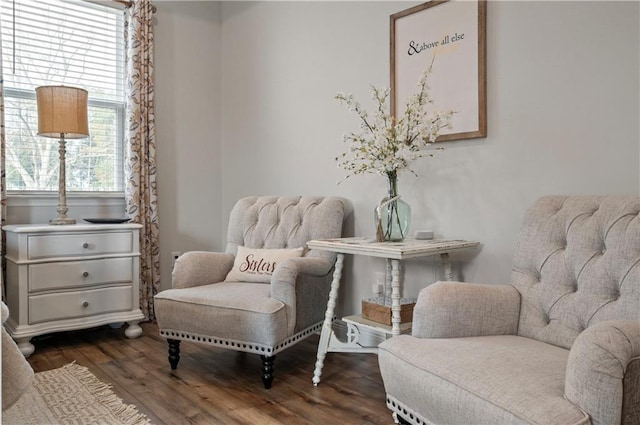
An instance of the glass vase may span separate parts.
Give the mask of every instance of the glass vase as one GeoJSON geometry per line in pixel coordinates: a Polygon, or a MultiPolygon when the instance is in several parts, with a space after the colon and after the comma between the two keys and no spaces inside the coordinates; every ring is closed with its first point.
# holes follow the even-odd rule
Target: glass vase
{"type": "Polygon", "coordinates": [[[396,242],[403,241],[408,234],[411,218],[411,210],[410,205],[400,198],[394,199],[398,197],[397,182],[397,174],[388,174],[388,180],[389,186],[388,195],[381,200],[374,210],[374,218],[376,226],[376,238],[377,242],[392,241],[396,242]]]}

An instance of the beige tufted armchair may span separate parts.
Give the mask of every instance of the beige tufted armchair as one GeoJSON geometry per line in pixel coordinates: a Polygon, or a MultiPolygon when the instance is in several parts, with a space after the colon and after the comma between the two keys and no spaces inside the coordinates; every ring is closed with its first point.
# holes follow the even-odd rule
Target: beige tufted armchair
{"type": "Polygon", "coordinates": [[[179,359],[179,347],[182,340],[261,355],[264,388],[270,388],[273,378],[275,354],[311,335],[321,328],[331,283],[332,270],[336,259],[335,254],[313,250],[300,250],[297,257],[275,262],[275,269],[260,265],[250,253],[253,274],[248,276],[252,280],[258,272],[273,273],[262,282],[242,281],[228,272],[246,271],[244,258],[235,255],[241,250],[267,250],[271,252],[304,248],[309,240],[341,237],[343,222],[350,212],[350,205],[346,200],[332,197],[247,197],[238,201],[231,212],[228,227],[226,253],[202,252],[188,252],[179,257],[173,270],[173,288],[159,293],[154,299],[160,335],[168,340],[171,369],[176,369],[179,359]]]}
{"type": "Polygon", "coordinates": [[[640,424],[640,199],[636,197],[542,197],[527,212],[514,256],[511,286],[456,283],[437,283],[422,290],[415,308],[412,335],[403,335],[383,342],[379,348],[379,362],[387,396],[387,405],[401,421],[414,424],[640,424]]]}

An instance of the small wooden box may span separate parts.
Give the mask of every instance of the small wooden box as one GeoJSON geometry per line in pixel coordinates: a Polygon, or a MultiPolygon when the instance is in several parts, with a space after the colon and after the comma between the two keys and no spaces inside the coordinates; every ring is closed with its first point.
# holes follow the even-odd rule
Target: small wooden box
{"type": "MultiPolygon", "coordinates": [[[[392,313],[391,306],[384,305],[374,302],[374,300],[362,300],[362,317],[366,319],[387,325],[392,325],[392,313]]],[[[400,323],[405,323],[412,322],[414,305],[415,307],[415,302],[410,302],[412,303],[401,304],[400,317],[400,323]]]]}

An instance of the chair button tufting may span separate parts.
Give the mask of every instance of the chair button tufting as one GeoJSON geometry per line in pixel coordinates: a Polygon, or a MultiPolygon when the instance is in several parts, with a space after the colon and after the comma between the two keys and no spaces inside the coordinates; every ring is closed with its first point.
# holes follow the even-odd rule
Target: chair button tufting
{"type": "Polygon", "coordinates": [[[543,321],[545,325],[549,325],[550,321],[550,320],[549,316],[545,313],[542,313],[542,321],[543,321]]]}

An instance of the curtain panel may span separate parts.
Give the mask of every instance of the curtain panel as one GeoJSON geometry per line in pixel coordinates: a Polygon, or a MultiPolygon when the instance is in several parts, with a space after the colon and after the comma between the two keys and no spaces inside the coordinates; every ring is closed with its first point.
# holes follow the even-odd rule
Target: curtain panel
{"type": "Polygon", "coordinates": [[[125,186],[126,211],[129,218],[143,226],[140,233],[140,307],[147,321],[155,318],[153,297],[158,291],[160,283],[159,229],[158,218],[154,97],[154,50],[152,21],[154,8],[149,0],[133,0],[129,8],[126,28],[127,34],[127,105],[125,135],[126,139],[125,186]]]}
{"type": "MultiPolygon", "coordinates": [[[[7,196],[5,178],[6,174],[5,169],[5,127],[4,104],[4,96],[2,62],[2,44],[0,35],[0,226],[4,226],[6,221],[6,214],[7,196]]],[[[4,275],[6,268],[6,262],[5,258],[6,250],[6,242],[5,231],[0,231],[0,252],[1,258],[0,265],[0,291],[2,300],[5,301],[5,294],[4,275]]]]}

